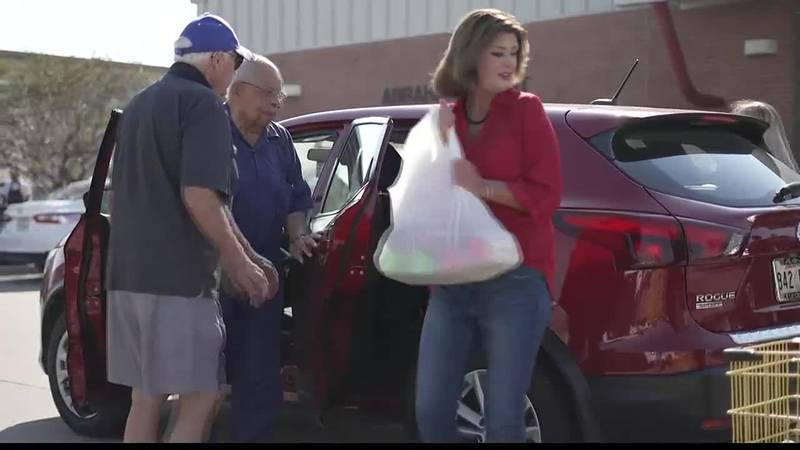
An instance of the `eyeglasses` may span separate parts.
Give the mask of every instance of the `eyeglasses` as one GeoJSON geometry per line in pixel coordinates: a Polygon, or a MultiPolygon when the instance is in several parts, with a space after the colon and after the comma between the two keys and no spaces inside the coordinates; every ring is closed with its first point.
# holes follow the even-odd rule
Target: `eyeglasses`
{"type": "Polygon", "coordinates": [[[244,81],[241,82],[253,87],[257,90],[264,96],[268,98],[275,99],[280,107],[282,106],[287,96],[285,93],[279,90],[272,89],[268,90],[262,88],[254,84],[244,81]]]}
{"type": "Polygon", "coordinates": [[[238,70],[238,69],[241,65],[243,62],[244,58],[238,53],[234,51],[227,51],[229,52],[224,52],[233,58],[234,60],[234,70],[238,70]]]}

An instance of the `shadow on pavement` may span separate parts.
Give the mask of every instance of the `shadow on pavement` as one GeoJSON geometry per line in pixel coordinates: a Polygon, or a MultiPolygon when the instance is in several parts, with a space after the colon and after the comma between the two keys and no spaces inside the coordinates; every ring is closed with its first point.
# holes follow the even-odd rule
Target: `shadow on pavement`
{"type": "MultiPolygon", "coordinates": [[[[23,443],[51,443],[55,442],[72,443],[117,443],[122,441],[121,436],[117,438],[95,438],[78,435],[65,424],[60,417],[52,417],[52,418],[36,420],[15,425],[0,431],[0,443],[16,442],[23,443]]],[[[162,433],[167,425],[174,400],[168,400],[163,406],[161,412],[161,427],[162,433]]]]}
{"type": "Polygon", "coordinates": [[[79,443],[102,442],[117,442],[117,440],[103,439],[97,439],[80,436],[70,430],[59,417],[52,417],[54,418],[42,419],[15,425],[0,431],[0,443],[8,443],[12,442],[23,443],[47,443],[62,442],[79,443]]]}
{"type": "MultiPolygon", "coordinates": [[[[321,427],[300,408],[294,405],[284,405],[277,423],[275,442],[299,443],[303,442],[318,443],[388,443],[411,442],[399,424],[376,422],[362,418],[355,411],[341,410],[328,417],[326,427],[321,427]]],[[[17,424],[0,431],[0,443],[53,443],[57,442],[72,443],[117,443],[122,439],[103,439],[80,436],[71,431],[58,416],[17,424]]],[[[215,421],[210,441],[216,443],[230,442],[229,430],[230,408],[228,402],[224,402],[215,421]]],[[[162,433],[166,427],[169,418],[171,405],[175,401],[169,400],[162,409],[161,422],[162,433]]]]}
{"type": "Polygon", "coordinates": [[[276,442],[312,442],[321,443],[328,442],[351,443],[392,443],[411,442],[402,425],[398,423],[366,416],[353,409],[337,409],[326,414],[324,426],[320,426],[313,418],[298,405],[285,404],[278,421],[276,436],[276,442]]]}
{"type": "MultiPolygon", "coordinates": [[[[284,404],[276,424],[274,443],[390,443],[411,442],[400,424],[362,417],[356,410],[339,409],[327,415],[325,426],[321,426],[313,417],[298,404],[284,404]]],[[[224,402],[216,419],[210,442],[215,443],[230,442],[229,430],[230,406],[229,402],[224,402]]]]}

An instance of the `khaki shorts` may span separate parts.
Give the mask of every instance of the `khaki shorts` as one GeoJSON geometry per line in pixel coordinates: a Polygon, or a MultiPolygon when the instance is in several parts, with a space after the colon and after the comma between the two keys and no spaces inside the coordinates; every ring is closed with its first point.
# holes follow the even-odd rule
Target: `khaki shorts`
{"type": "Polygon", "coordinates": [[[113,383],[137,388],[147,395],[184,394],[199,392],[216,392],[225,381],[223,352],[226,334],[218,300],[209,298],[192,298],[165,296],[119,291],[110,291],[107,297],[107,334],[108,380],[113,383]]]}

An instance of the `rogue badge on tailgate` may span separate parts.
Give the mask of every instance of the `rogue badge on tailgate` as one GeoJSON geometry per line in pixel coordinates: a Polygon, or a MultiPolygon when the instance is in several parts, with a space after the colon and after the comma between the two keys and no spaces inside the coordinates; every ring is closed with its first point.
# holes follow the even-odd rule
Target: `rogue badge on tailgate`
{"type": "Polygon", "coordinates": [[[696,309],[700,310],[703,309],[714,309],[723,307],[725,301],[735,300],[736,292],[730,292],[724,293],[712,293],[696,295],[696,309]]]}

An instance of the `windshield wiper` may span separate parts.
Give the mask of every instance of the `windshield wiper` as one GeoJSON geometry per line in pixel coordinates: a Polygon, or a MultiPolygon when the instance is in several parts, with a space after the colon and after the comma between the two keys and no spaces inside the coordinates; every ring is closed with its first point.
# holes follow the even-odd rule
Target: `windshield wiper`
{"type": "Polygon", "coordinates": [[[781,188],[775,195],[772,201],[777,204],[796,198],[800,195],[800,182],[793,182],[781,188]]]}

